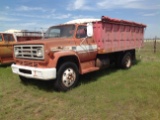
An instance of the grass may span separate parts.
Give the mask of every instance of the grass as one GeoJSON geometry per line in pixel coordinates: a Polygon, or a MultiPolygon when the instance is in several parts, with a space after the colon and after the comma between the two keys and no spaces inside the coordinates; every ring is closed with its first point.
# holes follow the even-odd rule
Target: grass
{"type": "Polygon", "coordinates": [[[103,119],[110,120],[160,120],[160,69],[160,56],[159,52],[160,48],[160,44],[157,44],[157,53],[154,54],[152,49],[154,44],[150,43],[145,43],[145,46],[141,49],[137,51],[137,62],[133,65],[131,69],[127,70],[123,70],[114,68],[110,68],[81,76],[80,81],[78,86],[70,91],[65,93],[57,92],[52,88],[52,81],[31,81],[27,84],[22,84],[19,79],[17,75],[12,74],[11,70],[10,65],[4,65],[0,67],[0,120],[66,120],[105,120],[103,119]]]}

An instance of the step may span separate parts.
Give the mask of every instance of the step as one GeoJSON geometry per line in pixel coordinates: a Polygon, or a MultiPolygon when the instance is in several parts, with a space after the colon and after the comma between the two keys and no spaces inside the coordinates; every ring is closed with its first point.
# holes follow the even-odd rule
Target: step
{"type": "Polygon", "coordinates": [[[100,70],[99,69],[99,67],[90,67],[82,70],[82,74],[85,74],[91,72],[100,70]]]}

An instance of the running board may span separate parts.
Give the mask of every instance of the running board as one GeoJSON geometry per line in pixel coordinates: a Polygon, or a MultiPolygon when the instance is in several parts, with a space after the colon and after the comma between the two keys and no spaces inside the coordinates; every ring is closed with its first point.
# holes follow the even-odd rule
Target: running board
{"type": "Polygon", "coordinates": [[[82,70],[82,74],[85,74],[90,72],[97,71],[101,68],[98,67],[90,67],[82,70]]]}

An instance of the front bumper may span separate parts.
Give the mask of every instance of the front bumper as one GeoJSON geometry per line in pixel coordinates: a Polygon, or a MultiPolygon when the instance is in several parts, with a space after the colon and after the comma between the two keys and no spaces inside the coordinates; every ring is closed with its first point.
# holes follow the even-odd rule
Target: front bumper
{"type": "Polygon", "coordinates": [[[12,72],[21,76],[23,76],[27,78],[32,78],[36,79],[47,80],[56,79],[56,68],[39,68],[24,66],[13,64],[11,65],[12,71],[12,72]]]}

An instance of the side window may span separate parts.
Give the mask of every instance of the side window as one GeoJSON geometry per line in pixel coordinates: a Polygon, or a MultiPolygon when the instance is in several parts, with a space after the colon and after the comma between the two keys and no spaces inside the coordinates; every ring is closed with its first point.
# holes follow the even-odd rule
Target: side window
{"type": "Polygon", "coordinates": [[[3,37],[4,35],[4,39],[7,43],[8,42],[14,41],[13,35],[11,34],[4,34],[3,37]]]}
{"type": "Polygon", "coordinates": [[[2,36],[0,34],[0,43],[2,40],[2,36]]]}
{"type": "Polygon", "coordinates": [[[87,27],[85,26],[79,26],[77,30],[76,37],[77,38],[83,38],[87,37],[87,27]]]}

